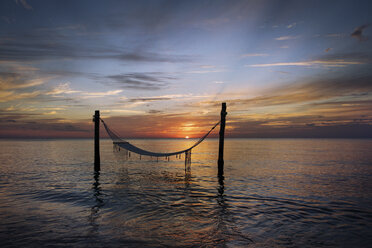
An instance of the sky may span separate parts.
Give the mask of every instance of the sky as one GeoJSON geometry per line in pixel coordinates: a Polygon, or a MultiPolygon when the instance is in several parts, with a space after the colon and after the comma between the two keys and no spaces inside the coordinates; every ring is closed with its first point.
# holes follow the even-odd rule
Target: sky
{"type": "Polygon", "coordinates": [[[177,1],[137,0],[133,1],[33,0],[1,0],[0,5],[0,138],[88,138],[93,136],[92,116],[95,110],[100,110],[102,119],[114,130],[125,138],[198,138],[220,120],[221,102],[227,102],[226,138],[372,138],[372,1],[264,1],[203,1],[177,1]]]}

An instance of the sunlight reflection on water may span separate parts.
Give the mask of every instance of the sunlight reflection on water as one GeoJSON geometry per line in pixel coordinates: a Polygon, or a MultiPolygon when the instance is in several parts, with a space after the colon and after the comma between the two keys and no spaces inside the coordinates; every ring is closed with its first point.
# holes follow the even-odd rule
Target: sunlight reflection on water
{"type": "MultiPolygon", "coordinates": [[[[153,161],[133,155],[127,161],[121,153],[113,151],[111,142],[104,140],[101,145],[101,174],[93,174],[93,141],[84,140],[0,141],[0,240],[3,247],[31,246],[36,247],[48,245],[106,247],[126,246],[141,247],[185,246],[278,247],[368,246],[372,241],[372,212],[370,208],[372,201],[372,156],[370,152],[372,140],[250,139],[227,139],[225,150],[225,180],[219,180],[217,176],[217,159],[218,141],[211,138],[193,150],[191,170],[185,173],[184,157],[177,159],[153,161]]],[[[156,151],[167,151],[180,150],[195,142],[191,140],[134,140],[133,142],[141,147],[156,151]]]]}

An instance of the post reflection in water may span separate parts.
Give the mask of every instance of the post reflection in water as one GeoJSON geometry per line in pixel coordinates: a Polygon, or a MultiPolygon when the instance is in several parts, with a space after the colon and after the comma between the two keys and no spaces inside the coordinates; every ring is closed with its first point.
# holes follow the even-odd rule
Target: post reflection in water
{"type": "Polygon", "coordinates": [[[185,182],[185,189],[188,189],[190,186],[190,182],[192,178],[191,170],[191,166],[188,166],[187,169],[185,167],[185,178],[184,176],[185,180],[184,178],[185,182]]]}
{"type": "Polygon", "coordinates": [[[91,212],[89,217],[89,221],[92,228],[90,232],[94,236],[99,233],[98,232],[99,224],[97,223],[100,217],[100,210],[101,208],[104,204],[102,197],[101,189],[99,179],[100,175],[100,171],[96,171],[95,173],[94,171],[94,181],[92,185],[94,201],[94,205],[91,208],[91,212]]]}
{"type": "Polygon", "coordinates": [[[224,247],[228,245],[228,243],[233,242],[232,244],[233,246],[238,245],[238,246],[243,245],[243,246],[249,244],[254,243],[253,240],[248,237],[240,231],[236,225],[236,222],[233,215],[230,211],[230,207],[226,201],[224,177],[223,174],[218,174],[218,190],[216,199],[217,201],[218,207],[216,215],[216,230],[215,234],[217,237],[215,242],[224,247]]]}

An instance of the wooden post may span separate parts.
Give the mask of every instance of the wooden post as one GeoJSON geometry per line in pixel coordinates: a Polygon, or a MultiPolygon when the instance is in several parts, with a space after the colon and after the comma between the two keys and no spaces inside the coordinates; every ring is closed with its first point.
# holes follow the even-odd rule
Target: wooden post
{"type": "Polygon", "coordinates": [[[219,137],[219,147],[218,166],[218,176],[223,176],[224,172],[224,160],[223,156],[224,150],[224,141],[225,125],[227,112],[226,111],[226,103],[222,103],[221,115],[221,119],[219,137]]]}
{"type": "Polygon", "coordinates": [[[95,113],[93,120],[94,124],[95,122],[94,140],[94,168],[95,172],[101,171],[100,170],[100,156],[99,137],[99,132],[100,114],[99,110],[96,110],[95,113]]]}

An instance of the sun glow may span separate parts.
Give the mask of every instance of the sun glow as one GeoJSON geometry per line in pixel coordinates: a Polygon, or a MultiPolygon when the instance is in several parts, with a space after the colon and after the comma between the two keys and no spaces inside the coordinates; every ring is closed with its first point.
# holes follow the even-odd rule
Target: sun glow
{"type": "Polygon", "coordinates": [[[185,139],[189,139],[189,136],[185,136],[185,139]]]}

